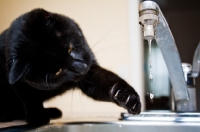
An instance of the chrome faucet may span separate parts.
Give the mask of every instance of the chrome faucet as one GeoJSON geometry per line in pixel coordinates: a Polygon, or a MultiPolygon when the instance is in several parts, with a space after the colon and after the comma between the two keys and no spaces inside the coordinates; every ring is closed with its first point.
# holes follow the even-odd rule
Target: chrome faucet
{"type": "Polygon", "coordinates": [[[169,75],[173,89],[174,94],[175,98],[175,101],[180,102],[189,100],[189,94],[188,96],[187,86],[184,77],[183,70],[181,64],[181,60],[176,46],[175,41],[169,28],[168,24],[163,15],[159,7],[155,2],[151,1],[145,1],[140,4],[139,11],[139,22],[141,26],[142,24],[143,30],[143,38],[147,40],[150,39],[155,39],[162,53],[163,57],[168,69],[169,75]]]}
{"type": "Polygon", "coordinates": [[[195,53],[193,59],[193,63],[192,66],[193,64],[192,70],[191,77],[195,78],[199,76],[200,68],[200,41],[195,51],[195,53]]]}
{"type": "Polygon", "coordinates": [[[184,72],[185,79],[188,87],[188,91],[190,98],[190,100],[188,101],[182,101],[180,104],[179,102],[175,104],[177,109],[180,111],[197,111],[196,95],[195,78],[197,78],[199,76],[200,68],[200,41],[196,49],[194,54],[193,61],[192,65],[186,63],[182,63],[183,70],[184,72]]]}

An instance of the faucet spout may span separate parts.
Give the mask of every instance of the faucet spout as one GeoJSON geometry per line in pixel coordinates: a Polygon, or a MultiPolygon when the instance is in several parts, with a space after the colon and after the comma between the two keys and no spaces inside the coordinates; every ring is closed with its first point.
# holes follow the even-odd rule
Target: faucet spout
{"type": "Polygon", "coordinates": [[[193,63],[192,66],[193,64],[191,76],[195,78],[199,76],[200,68],[200,41],[195,51],[195,53],[193,59],[193,63]]]}
{"type": "Polygon", "coordinates": [[[155,2],[151,1],[146,1],[142,2],[139,9],[140,19],[140,23],[144,28],[144,39],[155,38],[156,41],[162,53],[163,57],[168,69],[169,75],[173,89],[176,101],[189,100],[189,98],[186,84],[181,64],[181,60],[175,43],[174,39],[167,23],[159,7],[155,2]],[[149,27],[151,24],[151,28],[148,28],[148,33],[145,28],[145,27],[149,27]],[[151,33],[149,30],[151,29],[151,33]]]}

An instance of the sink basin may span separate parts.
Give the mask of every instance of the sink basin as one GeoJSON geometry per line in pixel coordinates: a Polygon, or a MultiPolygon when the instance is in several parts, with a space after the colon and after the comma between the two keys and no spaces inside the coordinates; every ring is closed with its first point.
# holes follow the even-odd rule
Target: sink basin
{"type": "Polygon", "coordinates": [[[177,122],[188,123],[195,122],[200,123],[200,113],[178,113],[170,112],[166,113],[150,112],[143,112],[139,115],[132,115],[127,113],[123,113],[121,114],[122,120],[133,121],[156,121],[173,122],[177,122]]]}
{"type": "Polygon", "coordinates": [[[148,132],[199,132],[200,130],[200,113],[156,113],[144,112],[139,115],[135,115],[137,116],[126,114],[127,113],[122,114],[122,118],[120,120],[111,122],[102,122],[104,121],[96,122],[72,122],[61,124],[53,124],[45,126],[33,130],[27,131],[30,132],[36,132],[34,131],[41,132],[148,132]]]}
{"type": "Polygon", "coordinates": [[[102,122],[97,123],[91,122],[85,122],[73,123],[65,124],[51,125],[44,127],[36,129],[29,131],[30,132],[148,132],[146,131],[151,132],[196,132],[200,131],[200,127],[198,123],[183,123],[165,122],[166,123],[160,122],[148,122],[142,121],[144,122],[112,122],[114,123],[102,122]]]}

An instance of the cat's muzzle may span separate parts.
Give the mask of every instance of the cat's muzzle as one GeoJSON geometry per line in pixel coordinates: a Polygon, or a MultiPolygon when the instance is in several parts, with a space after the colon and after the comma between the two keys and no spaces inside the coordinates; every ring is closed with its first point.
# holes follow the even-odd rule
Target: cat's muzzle
{"type": "Polygon", "coordinates": [[[73,62],[69,70],[78,74],[81,75],[81,76],[86,74],[87,72],[88,67],[87,64],[86,64],[82,62],[74,61],[76,62],[73,62]]]}

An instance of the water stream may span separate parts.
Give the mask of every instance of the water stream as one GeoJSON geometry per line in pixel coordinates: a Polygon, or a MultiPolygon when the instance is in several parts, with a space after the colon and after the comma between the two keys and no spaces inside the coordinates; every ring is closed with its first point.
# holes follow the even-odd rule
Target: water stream
{"type": "MultiPolygon", "coordinates": [[[[148,39],[149,53],[149,66],[148,64],[149,68],[149,77],[151,84],[153,80],[152,69],[152,60],[151,49],[151,45],[152,39],[148,39]]],[[[149,93],[150,99],[153,104],[154,93],[149,93]]]]}
{"type": "Polygon", "coordinates": [[[152,39],[148,39],[149,51],[149,78],[151,82],[153,79],[152,70],[152,66],[151,53],[151,45],[152,39]]]}

